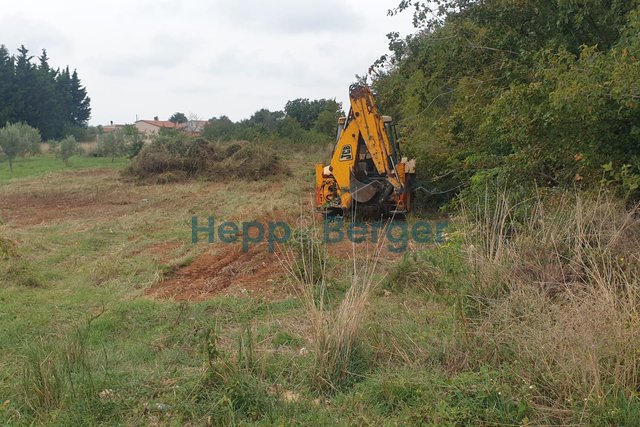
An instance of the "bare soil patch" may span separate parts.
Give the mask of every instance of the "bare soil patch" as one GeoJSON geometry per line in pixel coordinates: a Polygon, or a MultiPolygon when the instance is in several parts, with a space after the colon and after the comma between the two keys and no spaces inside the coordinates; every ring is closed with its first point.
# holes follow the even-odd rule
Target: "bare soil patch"
{"type": "Polygon", "coordinates": [[[146,291],[146,295],[154,298],[165,299],[172,299],[180,301],[201,301],[216,295],[225,294],[241,294],[265,296],[271,299],[280,299],[289,295],[289,290],[282,280],[283,270],[276,255],[268,252],[266,245],[250,248],[248,252],[243,252],[240,246],[234,246],[215,250],[211,250],[196,258],[192,263],[173,272],[163,281],[156,284],[146,291]]]}
{"type": "Polygon", "coordinates": [[[74,185],[62,184],[56,185],[50,182],[35,181],[23,184],[20,191],[0,192],[0,216],[4,222],[19,227],[23,227],[79,219],[84,220],[88,219],[120,216],[135,211],[140,200],[130,189],[128,185],[118,182],[114,170],[104,169],[93,169],[70,172],[64,175],[86,179],[91,178],[97,178],[100,185],[84,185],[80,183],[74,185]]]}
{"type": "Polygon", "coordinates": [[[83,193],[75,193],[51,191],[43,191],[38,193],[14,194],[2,198],[0,202],[0,214],[4,221],[20,227],[35,225],[45,223],[54,223],[61,220],[83,219],[101,217],[110,217],[119,216],[134,211],[137,200],[115,191],[99,195],[83,193]]]}

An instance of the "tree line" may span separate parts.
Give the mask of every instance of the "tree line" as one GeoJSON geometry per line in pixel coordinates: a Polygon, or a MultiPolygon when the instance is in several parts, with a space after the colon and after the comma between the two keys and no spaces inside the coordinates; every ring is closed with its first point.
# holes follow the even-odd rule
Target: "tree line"
{"type": "Polygon", "coordinates": [[[324,143],[335,137],[338,117],[344,114],[341,103],[331,99],[310,100],[306,98],[300,98],[286,102],[284,110],[272,111],[265,109],[261,109],[255,112],[250,118],[235,122],[224,115],[210,119],[203,129],[203,137],[208,139],[225,141],[240,140],[254,141],[280,139],[301,143],[324,143]]]}
{"type": "Polygon", "coordinates": [[[0,45],[0,128],[8,123],[25,123],[39,130],[43,140],[59,139],[69,134],[82,134],[91,115],[90,100],[76,70],[70,71],[69,67],[53,69],[49,64],[47,53],[44,49],[35,63],[27,48],[21,45],[16,55],[12,55],[4,45],[0,45]]]}
{"type": "Polygon", "coordinates": [[[399,119],[409,150],[418,160],[420,177],[435,191],[461,188],[481,191],[490,182],[499,182],[525,194],[533,189],[564,187],[596,187],[604,183],[610,184],[627,198],[640,199],[640,11],[637,1],[619,0],[559,1],[537,0],[514,1],[508,0],[445,0],[429,1],[403,0],[389,14],[400,13],[407,9],[414,12],[415,33],[402,39],[397,32],[389,34],[390,52],[375,63],[370,71],[381,109],[399,119]]]}

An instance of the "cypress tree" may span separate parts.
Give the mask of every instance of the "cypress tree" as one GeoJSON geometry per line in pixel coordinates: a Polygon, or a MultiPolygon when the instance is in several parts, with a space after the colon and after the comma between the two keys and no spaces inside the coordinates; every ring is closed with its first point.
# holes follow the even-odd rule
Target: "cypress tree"
{"type": "Polygon", "coordinates": [[[76,70],[75,69],[71,77],[71,85],[72,113],[71,124],[78,126],[86,126],[91,114],[90,99],[87,95],[86,88],[82,86],[76,70]]]}
{"type": "Polygon", "coordinates": [[[0,45],[0,126],[2,126],[8,122],[13,121],[14,116],[15,76],[14,74],[15,70],[14,59],[10,55],[8,50],[4,45],[0,45]]]}
{"type": "Polygon", "coordinates": [[[19,48],[17,55],[11,56],[5,45],[0,45],[0,129],[7,123],[24,122],[39,129],[44,139],[59,139],[75,129],[86,127],[91,114],[90,99],[75,69],[71,74],[68,66],[62,70],[51,68],[46,50],[39,56],[37,64],[32,63],[33,58],[24,45],[19,48]]]}

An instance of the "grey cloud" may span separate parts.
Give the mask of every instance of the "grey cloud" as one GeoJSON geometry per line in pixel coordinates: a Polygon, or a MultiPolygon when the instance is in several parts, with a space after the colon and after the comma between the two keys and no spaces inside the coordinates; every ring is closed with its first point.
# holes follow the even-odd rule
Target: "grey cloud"
{"type": "Polygon", "coordinates": [[[219,13],[230,21],[248,27],[258,28],[272,32],[290,33],[294,34],[323,32],[327,31],[336,32],[350,32],[359,30],[363,26],[357,14],[343,2],[336,0],[314,1],[306,0],[272,0],[268,1],[258,0],[241,1],[219,3],[211,10],[219,13]]]}
{"type": "Polygon", "coordinates": [[[25,45],[30,51],[35,56],[39,55],[41,49],[45,48],[50,51],[55,49],[66,50],[72,49],[73,43],[69,38],[56,29],[45,22],[38,20],[24,18],[20,16],[11,16],[0,17],[0,42],[6,45],[8,49],[12,50],[16,49],[21,45],[25,45]]]}
{"type": "Polygon", "coordinates": [[[118,77],[131,77],[143,75],[147,72],[151,72],[168,71],[178,67],[187,61],[199,47],[192,40],[174,35],[168,34],[157,34],[151,38],[150,42],[146,44],[134,45],[135,51],[131,51],[126,53],[121,52],[111,58],[105,56],[97,61],[100,63],[100,71],[105,74],[118,77]]]}
{"type": "MultiPolygon", "coordinates": [[[[271,51],[269,55],[265,55],[258,49],[240,51],[232,49],[228,49],[217,55],[199,70],[204,74],[215,80],[222,81],[245,82],[250,85],[255,82],[284,84],[288,86],[310,86],[330,82],[332,71],[329,67],[315,66],[313,62],[307,61],[300,57],[295,58],[295,50],[283,49],[276,51],[271,51]]],[[[308,54],[313,55],[316,53],[310,50],[308,54]]]]}

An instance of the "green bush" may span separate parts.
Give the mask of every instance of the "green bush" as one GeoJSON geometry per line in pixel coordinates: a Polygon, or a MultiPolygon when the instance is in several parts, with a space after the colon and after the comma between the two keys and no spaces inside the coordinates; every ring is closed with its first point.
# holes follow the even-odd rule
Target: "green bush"
{"type": "Polygon", "coordinates": [[[113,161],[116,157],[125,156],[132,158],[138,154],[144,145],[144,141],[142,136],[134,125],[126,125],[122,128],[118,129],[113,132],[99,135],[96,149],[90,155],[100,157],[111,157],[113,161]]]}
{"type": "MultiPolygon", "coordinates": [[[[401,2],[401,9],[415,5],[415,22],[420,28],[415,34],[403,40],[396,34],[390,34],[390,54],[376,63],[374,84],[380,109],[398,120],[409,154],[416,157],[419,178],[425,185],[445,191],[471,187],[475,191],[483,191],[486,181],[498,179],[531,195],[539,188],[597,188],[603,175],[601,165],[611,163],[620,176],[611,180],[611,186],[631,198],[638,197],[635,165],[639,156],[640,102],[638,55],[640,51],[640,11],[636,2],[621,1],[557,2],[493,0],[484,1],[438,0],[434,2],[414,1],[401,2]],[[441,7],[438,14],[427,13],[434,3],[441,7]],[[622,178],[623,165],[632,165],[626,171],[622,178]]],[[[454,197],[459,191],[451,191],[447,196],[454,197]]]]}
{"type": "Polygon", "coordinates": [[[72,156],[77,154],[80,152],[80,148],[74,136],[68,136],[62,140],[59,145],[60,156],[66,165],[69,165],[69,160],[72,156]]]}
{"type": "Polygon", "coordinates": [[[7,123],[4,128],[0,128],[0,152],[9,163],[10,170],[13,171],[13,163],[16,157],[21,157],[30,154],[36,154],[40,153],[40,145],[41,141],[40,132],[36,129],[24,123],[17,123],[13,124],[7,123]]]}

